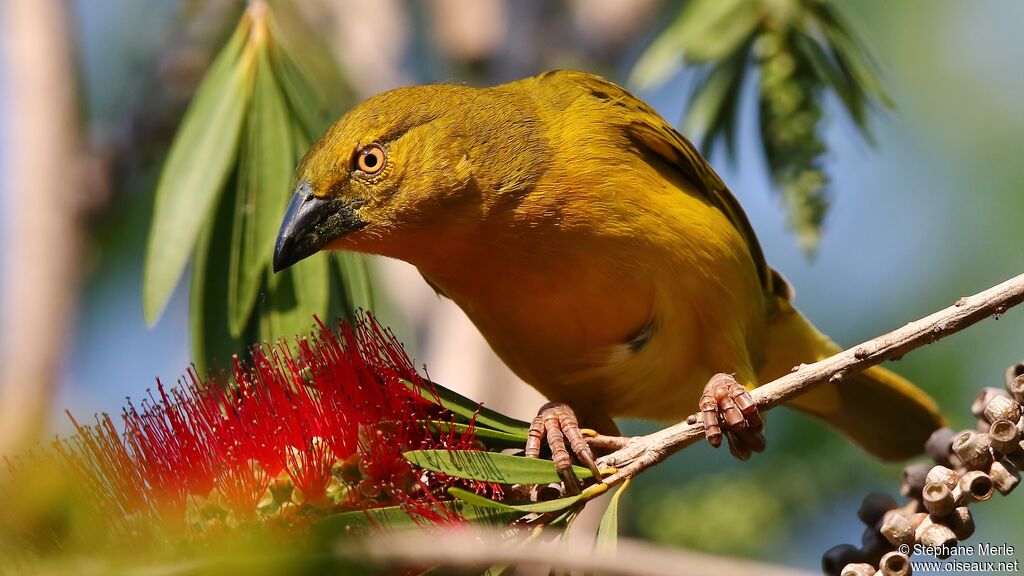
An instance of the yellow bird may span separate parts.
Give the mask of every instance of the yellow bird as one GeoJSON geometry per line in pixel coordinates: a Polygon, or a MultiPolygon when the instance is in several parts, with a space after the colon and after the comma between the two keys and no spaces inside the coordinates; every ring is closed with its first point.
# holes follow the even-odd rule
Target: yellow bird
{"type": "MultiPolygon", "coordinates": [[[[709,439],[717,446],[724,426],[734,453],[743,458],[764,447],[759,418],[746,390],[840,350],[792,307],[786,282],[766,264],[761,248],[740,205],[695,147],[646,104],[606,79],[580,72],[556,71],[490,88],[438,85],[401,88],[372,97],[347,113],[312,147],[297,170],[295,191],[280,231],[273,259],[277,271],[323,249],[359,251],[401,259],[416,266],[430,285],[460,306],[510,369],[553,401],[538,414],[529,453],[537,455],[540,436],[546,436],[563,469],[568,460],[565,439],[586,464],[593,462],[568,404],[586,426],[613,433],[612,416],[674,421],[692,413],[699,401],[709,439]]],[[[929,434],[944,423],[932,398],[893,372],[876,367],[803,395],[790,405],[820,418],[880,459],[902,459],[920,453],[929,434]]]]}

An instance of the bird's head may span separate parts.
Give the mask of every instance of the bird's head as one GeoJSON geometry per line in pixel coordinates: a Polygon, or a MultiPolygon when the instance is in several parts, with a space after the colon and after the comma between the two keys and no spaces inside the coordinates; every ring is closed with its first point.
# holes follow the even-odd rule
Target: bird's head
{"type": "Polygon", "coordinates": [[[378,95],[353,108],[330,128],[306,155],[296,170],[294,192],[280,228],[273,261],[274,271],[280,271],[323,249],[347,249],[408,259],[405,253],[458,228],[479,222],[484,199],[500,187],[495,181],[522,180],[514,160],[503,167],[498,157],[509,155],[508,144],[517,138],[501,132],[504,110],[495,115],[493,91],[452,85],[405,87],[378,95]],[[485,161],[489,169],[480,170],[485,161]]]}

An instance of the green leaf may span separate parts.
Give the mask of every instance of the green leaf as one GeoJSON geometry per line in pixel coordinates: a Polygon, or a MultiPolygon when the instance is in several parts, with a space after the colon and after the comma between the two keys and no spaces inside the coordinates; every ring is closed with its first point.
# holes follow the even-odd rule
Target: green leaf
{"type": "Polygon", "coordinates": [[[600,550],[612,553],[616,551],[618,528],[618,507],[621,495],[629,485],[631,480],[627,479],[620,486],[610,500],[608,506],[603,515],[599,525],[596,537],[596,546],[600,550]]]}
{"type": "Polygon", "coordinates": [[[268,54],[268,47],[265,40],[257,48],[254,86],[239,163],[239,191],[236,207],[231,265],[230,269],[231,289],[228,301],[228,311],[232,335],[239,336],[250,318],[259,289],[263,286],[264,273],[270,262],[278,229],[288,200],[294,153],[292,148],[290,119],[284,98],[274,77],[268,54]]]}
{"type": "Polygon", "coordinates": [[[530,427],[530,423],[515,419],[482,406],[478,403],[460,394],[435,383],[428,383],[424,386],[418,386],[414,383],[409,381],[402,381],[407,387],[421,395],[425,399],[471,421],[475,418],[475,425],[518,435],[526,435],[530,427]]]}
{"type": "Polygon", "coordinates": [[[680,22],[678,20],[657,37],[651,45],[642,53],[631,72],[628,83],[641,90],[647,89],[659,86],[683,67],[683,49],[681,40],[676,33],[680,22]]]}
{"type": "Polygon", "coordinates": [[[809,8],[816,16],[822,32],[840,69],[851,79],[852,83],[887,107],[892,107],[893,104],[876,72],[876,68],[871,60],[863,43],[857,36],[850,22],[829,2],[811,2],[809,8]]]}
{"type": "Polygon", "coordinates": [[[308,75],[304,73],[281,41],[281,37],[278,32],[275,36],[279,40],[271,49],[271,59],[276,75],[280,82],[292,114],[298,119],[299,126],[313,139],[318,138],[325,128],[323,97],[314,84],[309,81],[308,75]]]}
{"type": "Polygon", "coordinates": [[[346,303],[349,313],[355,310],[373,311],[374,307],[374,299],[367,259],[361,254],[349,252],[339,252],[334,255],[337,269],[343,289],[346,303]]]}
{"type": "Polygon", "coordinates": [[[289,343],[294,336],[308,334],[314,323],[313,314],[325,319],[329,297],[327,282],[328,258],[327,254],[319,254],[306,259],[288,269],[276,274],[267,267],[268,298],[261,303],[260,318],[260,339],[266,341],[272,341],[282,338],[289,343]]]}
{"type": "Polygon", "coordinates": [[[323,253],[306,259],[295,266],[295,284],[300,312],[306,317],[300,320],[306,328],[302,331],[307,332],[313,321],[314,314],[322,319],[326,318],[329,299],[329,286],[328,282],[329,270],[329,254],[323,253]]]}
{"type": "Polygon", "coordinates": [[[193,360],[199,370],[204,371],[213,366],[215,361],[228,362],[232,354],[244,352],[246,341],[232,337],[224,304],[228,296],[229,285],[227,275],[223,272],[229,266],[234,203],[236,192],[234,187],[230,185],[228,193],[221,201],[213,218],[208,220],[201,231],[193,259],[189,299],[190,333],[193,360]]]}
{"type": "Polygon", "coordinates": [[[688,4],[679,18],[682,24],[675,32],[681,39],[685,58],[691,62],[709,62],[718,60],[729,56],[748,40],[757,28],[761,18],[761,11],[756,0],[694,0],[688,4]]]}
{"type": "Polygon", "coordinates": [[[695,90],[689,104],[683,128],[686,133],[700,137],[701,149],[705,154],[709,153],[713,139],[717,136],[729,136],[721,129],[726,125],[725,120],[735,102],[735,96],[738,92],[743,80],[745,69],[745,59],[741,57],[727,59],[714,66],[705,79],[695,90]]]}
{"type": "Polygon", "coordinates": [[[653,87],[663,83],[685,62],[713,62],[728,57],[738,51],[743,43],[748,42],[757,29],[760,19],[760,11],[757,3],[752,0],[692,0],[680,13],[672,24],[656,38],[649,48],[639,58],[632,71],[629,82],[641,89],[653,87]]]}
{"type": "Polygon", "coordinates": [[[242,49],[251,21],[244,17],[231,40],[219,54],[201,83],[174,138],[157,185],[153,221],[148,240],[143,281],[143,305],[145,321],[151,325],[159,318],[196,245],[200,231],[213,212],[235,159],[251,80],[251,54],[242,49]]]}
{"type": "Polygon", "coordinates": [[[830,86],[840,99],[847,111],[855,122],[862,134],[867,135],[866,98],[860,87],[851,83],[851,80],[825,52],[817,42],[803,34],[797,32],[794,43],[799,51],[803,54],[822,83],[830,86]]]}
{"type": "MultiPolygon", "coordinates": [[[[404,453],[404,457],[414,464],[422,468],[460,478],[504,484],[547,484],[562,481],[552,461],[488,452],[465,450],[419,450],[404,453]]],[[[585,468],[574,466],[573,470],[577,477],[582,479],[592,477],[591,472],[585,468]]]]}
{"type": "Polygon", "coordinates": [[[545,501],[518,503],[499,502],[479,495],[467,490],[456,487],[450,487],[447,492],[452,496],[462,501],[476,506],[508,511],[515,511],[527,513],[549,513],[564,510],[580,502],[585,497],[581,494],[545,501]]]}
{"type": "MultiPolygon", "coordinates": [[[[334,534],[347,534],[353,532],[367,532],[374,529],[400,530],[420,527],[426,521],[421,518],[416,519],[400,505],[335,514],[316,522],[316,530],[318,534],[328,536],[334,534]]],[[[494,526],[506,526],[526,515],[518,510],[497,510],[491,507],[482,507],[456,500],[439,504],[447,513],[459,515],[468,521],[494,526]]]]}
{"type": "MultiPolygon", "coordinates": [[[[473,426],[474,437],[484,442],[489,449],[506,448],[522,448],[528,438],[527,434],[510,433],[477,426],[473,426]]],[[[456,434],[467,434],[470,428],[468,424],[448,422],[437,420],[420,421],[431,429],[432,431],[446,433],[453,430],[456,434]]]]}
{"type": "Polygon", "coordinates": [[[332,515],[317,522],[318,529],[329,532],[340,533],[352,531],[361,532],[368,531],[375,528],[388,529],[392,530],[414,528],[419,525],[405,509],[399,506],[387,507],[348,512],[332,515]]]}

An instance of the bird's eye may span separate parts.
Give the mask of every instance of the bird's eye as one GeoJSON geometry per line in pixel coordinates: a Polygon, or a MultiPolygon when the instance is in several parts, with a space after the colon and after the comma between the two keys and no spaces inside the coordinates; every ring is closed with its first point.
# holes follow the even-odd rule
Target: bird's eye
{"type": "Polygon", "coordinates": [[[358,151],[356,159],[356,165],[359,170],[369,175],[377,174],[384,166],[386,160],[386,156],[385,152],[381,146],[377,144],[369,144],[358,151]]]}

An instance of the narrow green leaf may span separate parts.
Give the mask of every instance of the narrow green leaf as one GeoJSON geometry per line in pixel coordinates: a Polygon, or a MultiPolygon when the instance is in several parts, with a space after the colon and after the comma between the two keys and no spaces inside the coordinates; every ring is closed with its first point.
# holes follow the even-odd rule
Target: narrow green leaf
{"type": "Polygon", "coordinates": [[[277,77],[280,81],[290,109],[305,132],[316,138],[323,132],[326,122],[324,115],[323,97],[314,84],[310,82],[308,77],[301,69],[284,45],[279,40],[273,47],[271,54],[271,60],[277,77]]]}
{"type": "Polygon", "coordinates": [[[291,139],[291,126],[285,101],[273,73],[268,54],[269,48],[265,40],[257,48],[254,85],[239,163],[239,191],[235,219],[235,232],[230,273],[232,287],[228,304],[232,335],[239,335],[251,316],[259,289],[263,284],[265,270],[270,262],[278,229],[288,200],[294,154],[291,139]]]}
{"type": "Polygon", "coordinates": [[[659,35],[641,55],[632,69],[628,83],[640,90],[651,88],[661,85],[682,68],[683,64],[683,49],[682,42],[677,33],[679,22],[678,20],[665,31],[659,35]]]}
{"type": "Polygon", "coordinates": [[[600,550],[612,553],[616,551],[618,531],[618,507],[621,495],[629,485],[631,480],[627,479],[620,486],[610,500],[607,508],[601,519],[596,536],[596,546],[600,550]]]}
{"type": "Polygon", "coordinates": [[[324,253],[315,255],[304,260],[294,267],[296,293],[301,314],[306,317],[301,320],[307,328],[302,331],[308,332],[308,328],[313,322],[313,315],[326,319],[329,300],[329,254],[324,253]]]}
{"type": "Polygon", "coordinates": [[[327,255],[320,254],[310,257],[288,269],[276,274],[267,267],[268,298],[260,302],[260,339],[267,341],[282,339],[290,343],[294,337],[308,334],[314,322],[313,315],[324,318],[329,297],[327,290],[327,255]]]}
{"type": "Polygon", "coordinates": [[[685,58],[691,62],[710,62],[726,58],[734,52],[754,34],[760,21],[761,13],[757,2],[750,0],[695,0],[689,4],[680,17],[686,24],[676,32],[684,40],[683,49],[685,58]]]}
{"type": "Polygon", "coordinates": [[[798,50],[803,54],[822,83],[830,86],[839,98],[861,132],[866,135],[868,128],[864,93],[859,86],[852,84],[851,80],[825,52],[817,42],[801,33],[796,33],[794,42],[798,50]]]}
{"type": "Polygon", "coordinates": [[[641,89],[653,87],[663,83],[686,62],[710,62],[724,58],[737,51],[742,43],[749,40],[756,30],[759,20],[759,10],[757,4],[751,0],[693,0],[683,9],[672,24],[656,38],[634,65],[629,82],[641,89]]]}
{"type": "MultiPolygon", "coordinates": [[[[474,437],[484,442],[489,449],[506,448],[522,448],[528,438],[527,434],[510,433],[491,429],[479,426],[473,426],[474,437]]],[[[432,431],[446,433],[453,431],[458,434],[467,434],[470,428],[468,424],[448,422],[436,420],[420,421],[429,427],[432,431]]]]}
{"type": "Polygon", "coordinates": [[[583,498],[582,494],[545,501],[520,503],[499,502],[479,495],[467,490],[456,487],[450,487],[447,492],[452,496],[464,502],[480,507],[492,508],[500,510],[513,511],[528,513],[546,513],[564,510],[580,502],[583,498]]]}
{"type": "Polygon", "coordinates": [[[847,19],[829,2],[811,2],[809,8],[816,16],[823,35],[838,65],[849,77],[854,85],[858,86],[869,96],[876,99],[887,107],[892,107],[893,102],[886,92],[875,66],[862,42],[847,19]]]}
{"type": "MultiPolygon", "coordinates": [[[[396,530],[415,528],[422,525],[423,519],[418,521],[399,505],[337,514],[326,517],[316,523],[316,530],[319,535],[326,536],[356,532],[367,532],[373,529],[396,530]]],[[[493,508],[476,506],[456,500],[441,504],[447,513],[457,514],[469,521],[494,526],[506,526],[526,515],[518,510],[497,510],[493,508]]]]}
{"type": "Polygon", "coordinates": [[[337,268],[345,294],[345,301],[350,308],[349,313],[356,310],[372,311],[374,307],[374,299],[367,259],[364,255],[348,252],[341,252],[334,255],[337,268]]]}
{"type": "MultiPolygon", "coordinates": [[[[562,481],[552,461],[496,453],[467,450],[419,450],[403,453],[406,459],[422,468],[460,478],[505,484],[546,484],[562,481]]],[[[589,478],[593,475],[585,468],[574,466],[573,470],[578,478],[589,478]]]]}
{"type": "Polygon", "coordinates": [[[342,513],[329,516],[317,522],[318,530],[335,533],[346,533],[351,531],[364,532],[376,528],[391,530],[414,528],[418,525],[411,515],[406,510],[399,506],[362,510],[342,513]]]}
{"type": "Polygon", "coordinates": [[[228,279],[224,271],[229,266],[232,231],[233,213],[236,191],[234,186],[229,186],[228,194],[222,199],[213,217],[204,224],[193,258],[189,299],[190,333],[193,361],[201,372],[219,362],[223,365],[230,360],[232,354],[244,352],[246,343],[239,339],[232,337],[224,305],[229,291],[228,279]]]}
{"type": "Polygon", "coordinates": [[[456,392],[446,388],[436,383],[430,383],[426,386],[419,387],[415,383],[408,381],[402,381],[406,386],[418,393],[425,399],[442,407],[464,418],[468,421],[475,419],[476,425],[518,435],[526,435],[530,427],[530,423],[509,417],[496,411],[483,407],[478,403],[456,392]],[[433,385],[433,390],[429,384],[433,385]]]}
{"type": "Polygon", "coordinates": [[[316,138],[316,136],[311,136],[299,122],[292,122],[291,124],[294,147],[293,151],[295,155],[295,163],[296,167],[300,163],[311,144],[316,138]]]}
{"type": "Polygon", "coordinates": [[[213,211],[235,159],[251,78],[251,57],[243,50],[244,40],[249,28],[249,19],[244,17],[233,38],[218,56],[200,85],[175,136],[157,184],[153,220],[148,240],[143,281],[143,305],[145,321],[151,325],[159,318],[196,245],[200,230],[213,211]]]}
{"type": "Polygon", "coordinates": [[[717,135],[714,128],[721,125],[721,118],[723,114],[723,107],[727,105],[727,94],[742,82],[745,68],[743,59],[730,58],[719,63],[712,68],[702,83],[696,87],[687,107],[687,111],[683,126],[684,132],[700,139],[702,151],[707,155],[712,139],[717,135]]]}

